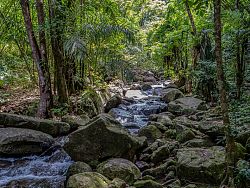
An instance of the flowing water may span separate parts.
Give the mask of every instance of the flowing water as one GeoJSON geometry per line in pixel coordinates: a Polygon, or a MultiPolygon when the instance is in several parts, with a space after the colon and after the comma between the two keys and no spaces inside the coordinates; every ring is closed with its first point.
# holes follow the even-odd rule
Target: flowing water
{"type": "Polygon", "coordinates": [[[122,125],[133,133],[137,133],[139,129],[148,124],[148,118],[151,114],[155,114],[163,112],[167,110],[167,104],[161,101],[160,98],[161,93],[163,86],[164,88],[163,84],[161,85],[156,85],[152,86],[152,89],[142,92],[139,90],[128,90],[126,96],[130,98],[131,98],[132,96],[133,100],[129,100],[123,104],[111,110],[111,113],[122,125]]]}
{"type": "MultiPolygon", "coordinates": [[[[66,177],[66,172],[69,167],[72,163],[71,159],[65,151],[62,148],[66,138],[62,138],[57,142],[60,146],[53,150],[41,156],[32,156],[17,158],[0,158],[0,188],[63,188],[66,177]]],[[[141,91],[129,91],[127,94],[135,98],[132,100],[128,100],[123,104],[118,107],[111,110],[116,119],[122,123],[125,128],[129,129],[132,133],[136,133],[141,127],[145,126],[148,122],[148,118],[150,114],[154,114],[166,111],[167,106],[165,103],[161,102],[158,96],[161,91],[162,85],[154,86],[153,85],[153,89],[142,93],[141,91]]]]}
{"type": "Polygon", "coordinates": [[[45,155],[39,156],[31,156],[19,158],[0,158],[0,187],[3,188],[60,188],[64,187],[64,183],[66,179],[66,172],[68,168],[72,162],[70,158],[67,153],[62,150],[60,146],[58,148],[50,152],[45,155]]]}

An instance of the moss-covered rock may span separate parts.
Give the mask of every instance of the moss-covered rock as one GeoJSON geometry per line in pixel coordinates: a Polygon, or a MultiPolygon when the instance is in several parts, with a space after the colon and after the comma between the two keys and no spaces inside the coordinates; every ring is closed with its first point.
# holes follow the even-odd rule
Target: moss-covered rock
{"type": "Polygon", "coordinates": [[[98,93],[95,90],[90,88],[90,89],[85,90],[81,96],[81,97],[77,102],[77,113],[80,115],[85,113],[91,118],[98,115],[98,114],[102,113],[103,109],[103,106],[102,99],[98,93]]]}
{"type": "Polygon", "coordinates": [[[73,163],[69,168],[67,172],[67,177],[69,177],[76,174],[87,172],[92,172],[92,168],[87,164],[83,162],[78,162],[80,161],[73,163]]]}
{"type": "Polygon", "coordinates": [[[222,181],[224,172],[225,164],[225,150],[223,147],[215,146],[207,149],[199,148],[188,148],[180,149],[177,153],[177,162],[178,172],[177,174],[179,178],[181,178],[193,181],[202,182],[200,183],[218,184],[222,181]]]}
{"type": "Polygon", "coordinates": [[[162,136],[162,135],[161,131],[156,127],[157,126],[151,125],[150,124],[140,129],[138,135],[140,136],[144,136],[146,137],[148,142],[150,143],[154,142],[154,141],[162,136]]]}
{"type": "Polygon", "coordinates": [[[69,141],[65,144],[64,148],[66,152],[70,155],[73,160],[86,162],[97,161],[101,159],[109,158],[114,157],[118,157],[130,159],[134,159],[133,158],[136,152],[144,144],[143,140],[129,134],[127,130],[124,129],[120,123],[113,118],[107,114],[101,114],[91,120],[86,126],[80,128],[68,136],[69,141]]]}
{"type": "Polygon", "coordinates": [[[183,131],[178,134],[177,135],[176,139],[181,143],[183,143],[194,138],[195,138],[195,136],[194,132],[190,129],[187,129],[183,131]]]}
{"type": "Polygon", "coordinates": [[[111,182],[104,176],[98,173],[94,172],[84,172],[86,173],[82,173],[76,174],[70,177],[67,182],[66,188],[108,188],[108,186],[111,182]]]}
{"type": "Polygon", "coordinates": [[[119,178],[125,181],[126,183],[131,184],[135,181],[141,177],[141,173],[137,166],[130,161],[125,159],[119,158],[113,158],[115,159],[111,159],[102,163],[97,167],[97,171],[110,179],[119,178]]]}

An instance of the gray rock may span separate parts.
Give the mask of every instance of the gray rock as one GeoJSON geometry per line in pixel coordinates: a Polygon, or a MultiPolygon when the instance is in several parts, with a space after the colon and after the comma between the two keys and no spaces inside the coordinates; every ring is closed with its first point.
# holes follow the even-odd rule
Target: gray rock
{"type": "Polygon", "coordinates": [[[80,161],[73,163],[69,168],[67,172],[67,177],[69,177],[73,175],[85,172],[92,172],[92,168],[87,164],[83,162],[78,162],[80,161]]]}
{"type": "Polygon", "coordinates": [[[162,136],[162,133],[161,132],[156,126],[152,125],[149,125],[145,126],[139,130],[138,135],[140,136],[144,136],[146,137],[148,142],[150,143],[154,142],[154,141],[162,136]]]}
{"type": "Polygon", "coordinates": [[[201,100],[193,97],[183,97],[169,103],[168,109],[171,113],[179,115],[190,115],[195,113],[199,110],[207,110],[207,108],[204,102],[204,101],[201,100]]]}
{"type": "Polygon", "coordinates": [[[179,178],[181,178],[196,182],[204,183],[208,183],[212,185],[215,185],[220,184],[223,178],[225,166],[225,150],[223,147],[215,146],[210,148],[205,149],[201,148],[188,148],[180,149],[177,153],[177,162],[178,170],[177,174],[179,178]]]}
{"type": "Polygon", "coordinates": [[[86,172],[82,173],[76,174],[70,177],[67,182],[66,188],[107,188],[111,181],[109,180],[104,176],[98,173],[94,172],[86,172]]]}
{"type": "Polygon", "coordinates": [[[125,159],[118,158],[114,158],[104,162],[99,165],[98,164],[97,171],[101,174],[102,174],[110,179],[118,178],[124,180],[126,183],[131,184],[138,179],[141,178],[141,173],[137,166],[130,161],[125,159]]]}
{"type": "Polygon", "coordinates": [[[141,140],[138,138],[131,135],[124,129],[120,123],[107,114],[101,114],[94,118],[84,127],[79,128],[78,130],[74,132],[69,135],[69,141],[65,144],[64,148],[67,153],[71,156],[73,160],[78,161],[82,161],[86,162],[97,161],[101,159],[113,157],[118,157],[130,159],[133,159],[137,149],[143,146],[145,140],[141,140]]]}
{"type": "Polygon", "coordinates": [[[53,139],[50,135],[43,133],[42,132],[28,129],[12,128],[0,128],[0,156],[22,156],[36,154],[40,154],[48,149],[54,144],[54,140],[53,139]]]}
{"type": "Polygon", "coordinates": [[[105,106],[104,108],[104,112],[107,113],[113,108],[117,108],[122,102],[122,98],[121,96],[117,94],[117,95],[112,96],[108,101],[105,106]]]}
{"type": "Polygon", "coordinates": [[[11,114],[7,113],[0,113],[0,124],[6,127],[23,128],[30,129],[43,132],[48,134],[54,136],[54,137],[67,134],[70,130],[70,125],[66,123],[62,122],[53,121],[44,119],[40,119],[32,117],[20,115],[11,114]]]}
{"type": "Polygon", "coordinates": [[[164,89],[162,92],[162,96],[161,98],[164,102],[168,103],[177,99],[180,98],[184,97],[184,95],[180,90],[173,88],[167,88],[168,89],[164,89]]]}

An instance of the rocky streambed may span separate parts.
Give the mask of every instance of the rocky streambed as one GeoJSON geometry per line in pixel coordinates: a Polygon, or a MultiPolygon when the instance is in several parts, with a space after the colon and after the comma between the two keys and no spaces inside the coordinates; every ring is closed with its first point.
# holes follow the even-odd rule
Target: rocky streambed
{"type": "MultiPolygon", "coordinates": [[[[225,150],[222,138],[224,136],[222,120],[220,115],[207,107],[203,100],[190,96],[186,97],[174,84],[156,85],[149,84],[141,86],[139,90],[133,86],[127,92],[125,97],[115,95],[109,99],[104,109],[105,113],[100,114],[91,119],[80,117],[71,117],[63,118],[64,122],[55,122],[47,120],[40,120],[33,118],[8,114],[0,114],[0,123],[2,127],[0,133],[0,187],[37,187],[98,188],[138,188],[163,188],[196,187],[200,188],[213,187],[218,187],[223,178],[225,167],[225,150]]],[[[240,128],[236,137],[237,147],[238,170],[249,168],[249,143],[250,129],[249,125],[245,125],[240,128]]]]}

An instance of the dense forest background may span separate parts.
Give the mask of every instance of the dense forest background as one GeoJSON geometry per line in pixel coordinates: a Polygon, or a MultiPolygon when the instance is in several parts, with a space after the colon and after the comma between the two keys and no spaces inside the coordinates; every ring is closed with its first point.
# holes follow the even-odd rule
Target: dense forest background
{"type": "MultiPolygon", "coordinates": [[[[213,2],[206,0],[199,1],[193,0],[177,1],[129,0],[123,1],[115,0],[93,1],[66,1],[62,0],[56,1],[7,1],[1,2],[1,24],[0,88],[15,86],[29,88],[33,88],[39,85],[44,88],[42,93],[49,109],[52,104],[52,92],[59,104],[68,104],[70,95],[81,91],[88,86],[105,86],[104,81],[112,77],[116,77],[130,83],[132,68],[139,67],[157,72],[173,79],[178,79],[186,85],[185,91],[202,95],[206,101],[216,101],[217,95],[216,82],[216,68],[214,51],[215,45],[213,23],[213,2]],[[28,38],[26,30],[30,33],[28,38]],[[31,49],[29,43],[33,44],[31,49]]],[[[244,82],[250,79],[249,75],[249,18],[249,0],[227,0],[222,2],[222,13],[223,31],[222,40],[224,68],[226,73],[227,88],[233,98],[241,99],[244,82]]],[[[50,116],[45,112],[40,112],[41,117],[50,116]]]]}

